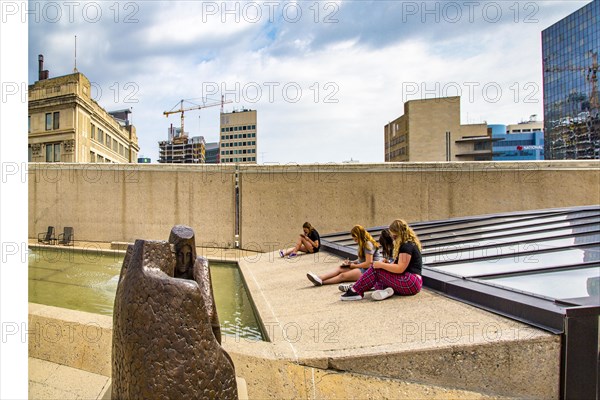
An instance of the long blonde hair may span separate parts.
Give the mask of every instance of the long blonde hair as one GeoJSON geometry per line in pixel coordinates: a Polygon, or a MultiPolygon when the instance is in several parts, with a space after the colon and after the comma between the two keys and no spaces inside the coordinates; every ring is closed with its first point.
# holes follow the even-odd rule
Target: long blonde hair
{"type": "Polygon", "coordinates": [[[394,242],[394,258],[398,257],[400,248],[404,243],[409,242],[413,242],[417,246],[419,250],[422,250],[422,245],[416,234],[408,224],[404,220],[400,219],[396,219],[391,223],[389,227],[390,233],[397,236],[394,242]]]}
{"type": "Polygon", "coordinates": [[[358,243],[358,255],[360,259],[365,258],[365,250],[367,242],[371,242],[373,245],[373,249],[375,250],[380,247],[376,240],[360,225],[355,225],[351,231],[351,236],[357,239],[358,243]]]}

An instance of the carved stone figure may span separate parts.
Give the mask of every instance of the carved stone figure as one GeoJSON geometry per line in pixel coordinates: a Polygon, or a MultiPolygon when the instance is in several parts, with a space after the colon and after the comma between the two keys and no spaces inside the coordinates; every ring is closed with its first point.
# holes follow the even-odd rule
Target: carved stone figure
{"type": "Polygon", "coordinates": [[[194,234],[191,228],[177,225],[171,232],[169,242],[137,240],[134,246],[129,246],[123,264],[115,300],[113,319],[112,380],[112,399],[237,399],[237,391],[233,361],[220,345],[220,333],[207,260],[196,256],[194,234]]]}

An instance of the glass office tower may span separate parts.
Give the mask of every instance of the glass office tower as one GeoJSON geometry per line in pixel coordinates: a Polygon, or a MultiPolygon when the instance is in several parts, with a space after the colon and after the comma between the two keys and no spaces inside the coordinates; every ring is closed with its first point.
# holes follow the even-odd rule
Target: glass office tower
{"type": "Polygon", "coordinates": [[[546,29],[542,33],[545,155],[545,159],[600,159],[600,131],[598,81],[598,54],[600,46],[600,0],[595,0],[546,29]]]}

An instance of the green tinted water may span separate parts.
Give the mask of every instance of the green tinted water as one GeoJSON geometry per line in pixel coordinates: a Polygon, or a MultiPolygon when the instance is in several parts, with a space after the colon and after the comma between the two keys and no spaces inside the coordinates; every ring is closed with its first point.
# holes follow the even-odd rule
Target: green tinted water
{"type": "MultiPolygon", "coordinates": [[[[30,302],[112,316],[117,285],[123,259],[123,255],[108,255],[97,252],[88,252],[66,249],[29,249],[29,298],[30,302]]],[[[236,263],[224,263],[211,261],[210,265],[215,301],[223,334],[255,340],[263,340],[262,333],[236,263]]]]}

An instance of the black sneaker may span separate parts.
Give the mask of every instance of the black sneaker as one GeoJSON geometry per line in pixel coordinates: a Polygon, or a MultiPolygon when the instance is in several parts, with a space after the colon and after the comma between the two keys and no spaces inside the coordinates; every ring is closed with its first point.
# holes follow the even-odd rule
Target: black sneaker
{"type": "Polygon", "coordinates": [[[355,292],[354,291],[351,287],[347,292],[340,296],[340,299],[343,301],[348,301],[361,300],[362,298],[362,296],[355,292]]]}
{"type": "Polygon", "coordinates": [[[340,283],[338,287],[339,291],[343,292],[347,292],[353,285],[353,283],[340,283]]]}

